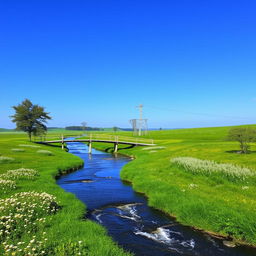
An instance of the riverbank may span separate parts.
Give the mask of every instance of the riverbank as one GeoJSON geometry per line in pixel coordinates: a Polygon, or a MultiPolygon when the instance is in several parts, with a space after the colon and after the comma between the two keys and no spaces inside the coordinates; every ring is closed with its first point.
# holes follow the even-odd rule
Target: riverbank
{"type": "MultiPolygon", "coordinates": [[[[252,245],[256,246],[256,237],[255,239],[256,227],[255,223],[256,215],[256,201],[255,196],[256,190],[255,186],[256,182],[254,176],[244,180],[231,180],[218,174],[212,175],[197,174],[187,171],[183,168],[175,164],[171,163],[171,159],[177,157],[191,157],[206,160],[211,160],[221,163],[226,163],[250,168],[254,172],[256,169],[256,155],[254,152],[246,155],[235,153],[239,148],[236,142],[229,142],[225,140],[229,127],[186,129],[164,131],[154,131],[150,132],[149,137],[155,139],[157,147],[146,148],[138,147],[130,149],[120,146],[119,152],[133,157],[136,159],[125,165],[121,173],[121,178],[132,182],[133,188],[137,191],[145,194],[148,198],[149,205],[176,217],[178,222],[212,233],[220,235],[240,243],[252,245]]],[[[97,144],[92,145],[98,149],[111,151],[109,145],[97,144]]]]}
{"type": "Polygon", "coordinates": [[[34,144],[28,142],[25,134],[21,133],[0,133],[0,188],[1,192],[0,205],[1,209],[0,218],[0,238],[1,242],[0,251],[1,255],[34,255],[56,255],[60,256],[69,255],[90,255],[97,256],[106,255],[113,256],[120,255],[125,256],[130,254],[125,252],[117,246],[107,234],[105,229],[99,225],[91,221],[85,220],[86,206],[71,193],[67,193],[59,187],[56,183],[55,177],[61,174],[76,170],[83,165],[83,161],[78,157],[61,150],[60,148],[34,144]],[[10,216],[16,216],[10,218],[15,221],[15,225],[8,224],[6,220],[10,216]],[[12,208],[13,202],[17,204],[17,208],[12,208]],[[25,208],[20,207],[22,204],[27,206],[25,208]],[[9,169],[14,171],[8,173],[9,169]],[[31,211],[37,214],[30,214],[31,211]]]}

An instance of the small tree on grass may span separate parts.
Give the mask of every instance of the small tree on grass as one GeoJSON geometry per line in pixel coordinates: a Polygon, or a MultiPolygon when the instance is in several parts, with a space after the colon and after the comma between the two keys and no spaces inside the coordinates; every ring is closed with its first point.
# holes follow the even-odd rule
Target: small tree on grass
{"type": "Polygon", "coordinates": [[[12,116],[12,121],[17,124],[16,125],[16,129],[22,131],[27,132],[30,142],[32,134],[36,136],[40,135],[46,132],[47,130],[45,123],[47,123],[47,120],[51,119],[51,118],[48,113],[44,111],[44,108],[38,105],[34,105],[30,100],[26,99],[19,105],[13,107],[16,113],[12,116]]]}
{"type": "Polygon", "coordinates": [[[114,132],[117,132],[118,131],[118,127],[114,126],[113,129],[114,132]]]}
{"type": "Polygon", "coordinates": [[[241,153],[248,153],[250,148],[250,143],[256,141],[256,129],[251,128],[247,127],[243,128],[244,127],[236,127],[238,128],[233,128],[229,130],[228,139],[232,141],[238,141],[240,145],[241,153]]]}
{"type": "Polygon", "coordinates": [[[83,128],[84,133],[85,132],[87,124],[86,122],[82,122],[81,124],[83,128]]]}

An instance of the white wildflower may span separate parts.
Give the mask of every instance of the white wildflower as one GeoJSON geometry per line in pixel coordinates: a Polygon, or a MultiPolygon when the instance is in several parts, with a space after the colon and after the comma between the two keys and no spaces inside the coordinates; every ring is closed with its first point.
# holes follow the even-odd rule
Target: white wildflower
{"type": "Polygon", "coordinates": [[[177,157],[171,159],[171,162],[178,165],[182,167],[187,171],[194,173],[202,174],[205,175],[209,175],[215,173],[219,173],[225,176],[230,178],[244,180],[249,177],[255,176],[256,172],[248,168],[242,167],[236,165],[223,163],[217,163],[214,161],[207,160],[203,160],[191,157],[177,157]]]}

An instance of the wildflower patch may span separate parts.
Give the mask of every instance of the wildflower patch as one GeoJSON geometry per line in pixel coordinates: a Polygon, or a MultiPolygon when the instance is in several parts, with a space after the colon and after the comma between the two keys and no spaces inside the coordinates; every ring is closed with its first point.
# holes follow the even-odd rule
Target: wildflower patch
{"type": "Polygon", "coordinates": [[[49,246],[47,245],[47,241],[46,232],[42,232],[44,233],[42,235],[32,236],[30,240],[26,242],[21,242],[21,241],[17,243],[9,242],[3,242],[4,255],[6,256],[10,256],[14,255],[19,256],[32,256],[39,255],[37,256],[58,255],[88,255],[88,248],[84,242],[82,241],[67,241],[56,246],[49,246]]]}
{"type": "Polygon", "coordinates": [[[206,175],[210,175],[216,173],[218,173],[226,177],[237,180],[244,180],[249,177],[255,176],[256,172],[251,170],[251,169],[231,164],[218,163],[214,161],[207,160],[203,160],[191,157],[176,157],[178,158],[173,158],[172,157],[171,162],[179,166],[184,168],[187,171],[194,173],[206,175]]]}
{"type": "Polygon", "coordinates": [[[24,179],[29,180],[33,180],[39,175],[37,170],[32,169],[20,168],[19,169],[13,170],[9,170],[5,173],[0,175],[0,179],[11,180],[24,179]]]}
{"type": "Polygon", "coordinates": [[[17,193],[10,197],[5,199],[0,199],[0,241],[5,241],[13,239],[19,237],[24,233],[37,232],[37,226],[45,222],[45,216],[56,213],[58,211],[59,207],[54,196],[46,193],[30,192],[20,192],[22,193],[17,193]]]}
{"type": "Polygon", "coordinates": [[[0,192],[5,194],[6,193],[12,190],[16,189],[16,182],[11,180],[8,180],[0,179],[0,192]]]}
{"type": "Polygon", "coordinates": [[[45,238],[45,231],[41,237],[37,236],[32,236],[30,240],[25,242],[24,241],[20,241],[16,243],[12,241],[6,241],[2,243],[3,249],[5,254],[3,255],[7,256],[11,256],[13,255],[20,256],[27,256],[31,255],[32,256],[37,255],[44,256],[49,255],[45,248],[45,244],[47,240],[47,238],[45,238]]]}

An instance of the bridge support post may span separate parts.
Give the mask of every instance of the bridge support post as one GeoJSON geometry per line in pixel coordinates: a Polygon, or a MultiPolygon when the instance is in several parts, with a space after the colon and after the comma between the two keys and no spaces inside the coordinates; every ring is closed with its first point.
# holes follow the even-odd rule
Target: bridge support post
{"type": "Polygon", "coordinates": [[[89,154],[93,153],[92,152],[92,142],[90,141],[88,146],[89,148],[89,154]]]}
{"type": "Polygon", "coordinates": [[[64,150],[64,136],[62,134],[62,150],[64,150]]]}
{"type": "Polygon", "coordinates": [[[117,153],[118,149],[118,143],[114,143],[114,153],[117,153]]]}

